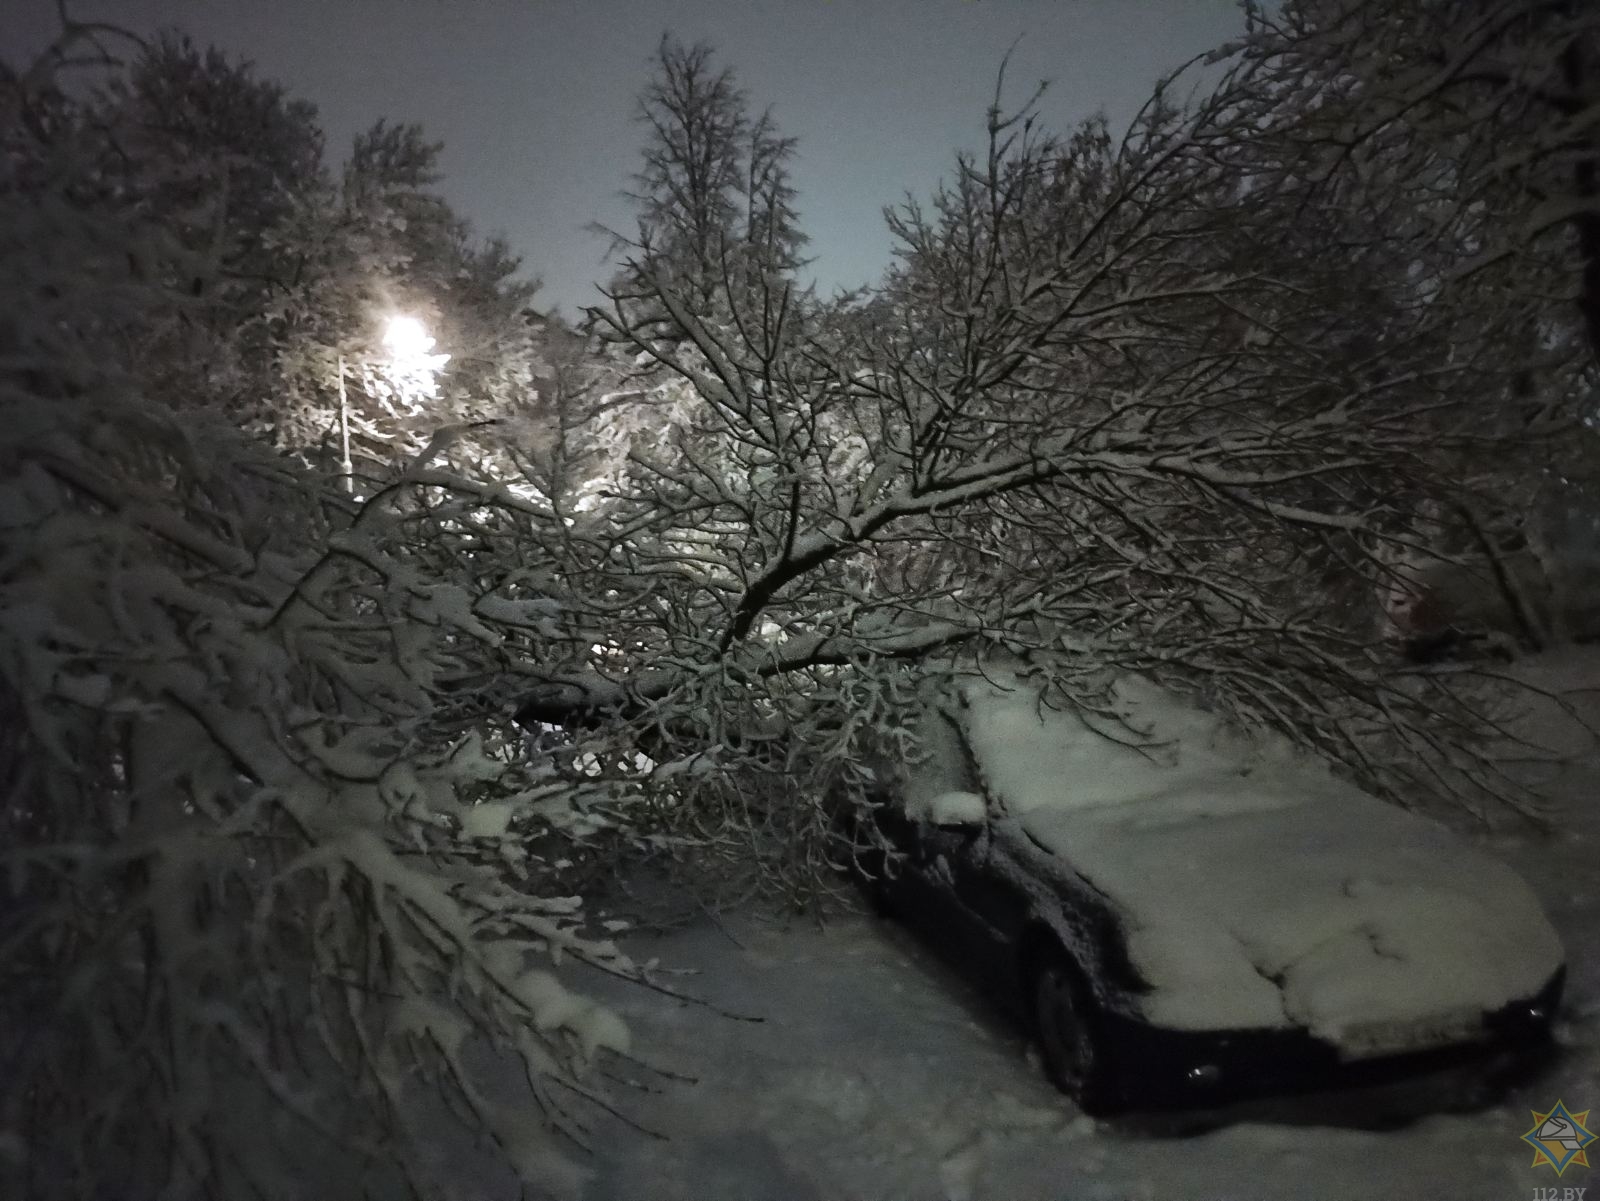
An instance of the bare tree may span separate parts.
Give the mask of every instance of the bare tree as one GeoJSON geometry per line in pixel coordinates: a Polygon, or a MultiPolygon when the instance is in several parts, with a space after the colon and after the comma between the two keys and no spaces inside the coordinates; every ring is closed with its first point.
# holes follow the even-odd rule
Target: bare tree
{"type": "Polygon", "coordinates": [[[1383,233],[1358,206],[1311,210],[1258,135],[1259,79],[1242,67],[1188,108],[1159,91],[1122,139],[1093,123],[1064,140],[1042,134],[1030,109],[991,109],[987,153],[962,161],[926,207],[909,203],[890,215],[904,265],[867,305],[827,305],[778,281],[749,296],[724,277],[724,311],[698,308],[670,264],[644,245],[627,264],[637,289],[590,315],[599,329],[690,388],[700,403],[692,433],[663,453],[636,453],[638,487],[598,511],[588,528],[597,552],[564,578],[603,598],[612,650],[575,645],[567,665],[545,665],[521,712],[527,721],[631,725],[663,758],[711,745],[728,767],[673,811],[732,842],[770,878],[821,856],[830,836],[818,797],[871,789],[868,743],[894,741],[904,662],[924,670],[1020,655],[1089,696],[1117,672],[1138,671],[1199,691],[1245,720],[1278,727],[1403,804],[1445,792],[1481,813],[1492,798],[1527,805],[1490,760],[1480,712],[1438,677],[1400,673],[1375,636],[1371,599],[1392,577],[1392,556],[1420,546],[1413,498],[1445,492],[1446,468],[1488,462],[1541,432],[1484,401],[1483,378],[1505,379],[1500,343],[1471,340],[1482,314],[1428,305],[1407,263],[1388,260],[1383,233]],[[783,829],[767,854],[728,830],[783,829]],[[1342,237],[1352,249],[1344,259],[1308,251],[1342,237]]]}
{"type": "Polygon", "coordinates": [[[1500,596],[1501,628],[1528,643],[1541,645],[1565,626],[1564,603],[1539,595],[1560,591],[1558,558],[1541,515],[1578,505],[1600,461],[1588,415],[1600,351],[1600,219],[1596,213],[1596,16],[1587,6],[1526,0],[1383,4],[1354,0],[1313,0],[1251,10],[1249,31],[1236,60],[1249,85],[1242,105],[1258,128],[1247,144],[1267,152],[1252,170],[1266,187],[1294,197],[1303,212],[1337,206],[1368,213],[1369,241],[1405,265],[1418,306],[1455,347],[1496,348],[1482,357],[1482,375],[1458,379],[1502,425],[1502,456],[1437,454],[1431,474],[1450,485],[1415,503],[1416,530],[1434,554],[1410,569],[1436,592],[1446,578],[1475,580],[1472,588],[1500,596]]]}

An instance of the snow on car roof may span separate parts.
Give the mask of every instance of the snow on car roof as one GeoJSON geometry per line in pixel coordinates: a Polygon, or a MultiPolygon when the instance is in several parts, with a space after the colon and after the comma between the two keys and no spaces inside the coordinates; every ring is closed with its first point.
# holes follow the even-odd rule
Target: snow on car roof
{"type": "Polygon", "coordinates": [[[1194,808],[1212,811],[1286,804],[1280,790],[1240,788],[1241,780],[1271,766],[1326,775],[1327,767],[1300,754],[1281,736],[1265,732],[1246,736],[1221,718],[1144,679],[1129,676],[1117,681],[1096,708],[1069,700],[1017,676],[997,676],[990,680],[969,682],[962,687],[964,732],[989,790],[1014,817],[1043,808],[1089,808],[1162,795],[1183,794],[1194,808]]]}

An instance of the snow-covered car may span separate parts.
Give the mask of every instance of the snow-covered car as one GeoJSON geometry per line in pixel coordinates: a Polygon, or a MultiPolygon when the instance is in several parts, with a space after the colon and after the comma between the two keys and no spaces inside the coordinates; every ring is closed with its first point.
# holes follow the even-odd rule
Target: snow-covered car
{"type": "Polygon", "coordinates": [[[1363,793],[1279,738],[1246,734],[1141,679],[1124,679],[1094,708],[1072,705],[1019,678],[988,678],[941,689],[916,720],[922,751],[873,818],[891,848],[867,874],[881,901],[971,973],[1022,1005],[1051,1078],[1090,1111],[1158,1105],[1364,1075],[1473,1050],[1519,1050],[1546,1040],[1565,974],[1562,945],[1524,880],[1444,827],[1363,793]]]}

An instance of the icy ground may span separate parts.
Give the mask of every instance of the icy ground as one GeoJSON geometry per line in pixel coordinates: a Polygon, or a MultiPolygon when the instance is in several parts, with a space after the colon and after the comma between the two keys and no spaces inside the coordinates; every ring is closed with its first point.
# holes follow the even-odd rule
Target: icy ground
{"type": "MultiPolygon", "coordinates": [[[[616,1123],[601,1131],[585,1201],[846,1201],[852,1199],[1059,1201],[1380,1201],[1400,1196],[1506,1201],[1558,1183],[1548,1167],[1535,1168],[1520,1135],[1559,1098],[1579,1112],[1600,1105],[1600,757],[1589,748],[1547,773],[1548,794],[1561,805],[1555,839],[1499,837],[1491,845],[1531,881],[1562,936],[1572,965],[1556,1057],[1530,1077],[1489,1096],[1476,1074],[1439,1075],[1390,1089],[1249,1104],[1175,1119],[1096,1122],[1081,1115],[1044,1081],[1023,1042],[987,1002],[895,926],[863,916],[784,925],[726,914],[661,937],[635,940],[635,953],[699,970],[684,986],[717,1006],[762,1019],[747,1023],[633,990],[613,997],[653,1061],[699,1078],[627,1109],[666,1138],[651,1138],[616,1123]]],[[[1600,655],[1536,662],[1523,669],[1543,685],[1571,689],[1600,679],[1600,655]]],[[[1549,705],[1526,728],[1572,751],[1582,744],[1549,705]]],[[[1559,1184],[1600,1189],[1594,1170],[1574,1167],[1559,1184]]]]}

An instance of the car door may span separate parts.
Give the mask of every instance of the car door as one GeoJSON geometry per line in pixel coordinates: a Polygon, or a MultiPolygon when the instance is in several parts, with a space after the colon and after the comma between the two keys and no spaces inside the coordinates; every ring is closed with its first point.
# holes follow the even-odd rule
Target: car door
{"type": "Polygon", "coordinates": [[[977,826],[953,828],[936,827],[927,835],[946,898],[948,933],[969,969],[982,979],[1002,980],[1007,976],[1029,900],[1013,876],[1000,870],[993,824],[987,822],[977,826]]]}
{"type": "Polygon", "coordinates": [[[1003,915],[1014,912],[1019,902],[1015,889],[993,875],[991,827],[987,821],[942,824],[908,815],[928,812],[930,799],[948,792],[982,793],[955,719],[939,709],[929,709],[918,726],[926,757],[909,768],[899,843],[903,851],[902,914],[945,952],[986,974],[1006,952],[1003,915]]]}
{"type": "Polygon", "coordinates": [[[971,915],[967,914],[958,887],[959,876],[963,873],[960,864],[967,842],[978,837],[976,830],[965,827],[942,827],[925,820],[909,821],[906,851],[901,867],[906,876],[907,916],[943,941],[965,942],[970,935],[971,915]]]}

